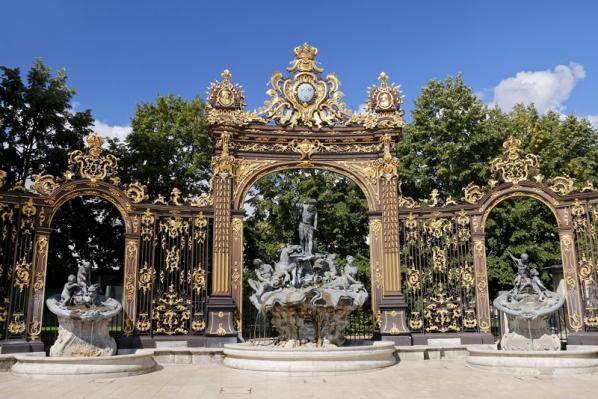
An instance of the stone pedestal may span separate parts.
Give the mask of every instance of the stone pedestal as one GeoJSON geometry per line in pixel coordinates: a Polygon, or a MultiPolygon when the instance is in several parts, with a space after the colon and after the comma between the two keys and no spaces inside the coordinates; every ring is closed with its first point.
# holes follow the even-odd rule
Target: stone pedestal
{"type": "Polygon", "coordinates": [[[552,333],[549,325],[550,315],[539,316],[534,319],[524,319],[520,317],[507,314],[507,318],[509,327],[509,332],[503,335],[501,342],[501,349],[511,351],[556,351],[561,349],[561,343],[559,337],[552,333]]]}
{"type": "Polygon", "coordinates": [[[58,316],[59,330],[57,339],[50,349],[50,356],[64,357],[81,356],[89,357],[96,356],[110,356],[116,354],[117,348],[115,340],[109,335],[108,328],[112,318],[95,320],[80,320],[58,316]]]}
{"type": "Polygon", "coordinates": [[[60,295],[54,295],[46,300],[49,310],[57,316],[59,324],[59,333],[56,341],[50,349],[50,357],[86,357],[109,356],[116,354],[117,348],[115,341],[109,334],[108,327],[113,317],[119,314],[122,308],[121,304],[114,299],[100,296],[90,305],[81,305],[65,306],[60,300],[60,295]]]}

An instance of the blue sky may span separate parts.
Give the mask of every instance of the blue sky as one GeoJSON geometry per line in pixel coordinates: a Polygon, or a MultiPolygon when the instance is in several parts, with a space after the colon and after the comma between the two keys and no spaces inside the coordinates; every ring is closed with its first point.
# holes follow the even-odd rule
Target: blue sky
{"type": "MultiPolygon", "coordinates": [[[[414,99],[428,80],[463,73],[465,81],[486,101],[508,109],[516,101],[536,102],[542,110],[551,108],[592,118],[598,125],[598,1],[369,1],[365,2],[349,1],[254,2],[246,1],[114,1],[20,0],[3,2],[0,15],[0,64],[27,70],[37,56],[53,68],[66,68],[70,85],[77,90],[76,101],[78,109],[90,108],[103,129],[129,125],[136,103],[155,100],[156,95],[173,93],[188,98],[205,94],[206,88],[227,67],[233,72],[233,80],[244,85],[248,108],[258,108],[266,97],[267,83],[272,72],[287,67],[294,47],[306,41],[319,48],[318,58],[326,72],[337,72],[348,108],[357,109],[365,100],[367,88],[382,70],[404,89],[407,109],[411,109],[414,99]]],[[[115,129],[113,135],[127,131],[115,129]]]]}

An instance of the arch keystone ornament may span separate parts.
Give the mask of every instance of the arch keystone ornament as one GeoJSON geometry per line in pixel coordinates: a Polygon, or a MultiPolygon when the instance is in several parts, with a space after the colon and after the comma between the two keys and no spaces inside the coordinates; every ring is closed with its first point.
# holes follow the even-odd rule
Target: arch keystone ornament
{"type": "Polygon", "coordinates": [[[224,71],[222,81],[212,83],[208,89],[208,119],[216,150],[213,160],[212,198],[214,209],[212,292],[210,299],[207,334],[216,337],[231,337],[236,334],[234,322],[242,312],[242,289],[243,249],[242,220],[244,215],[243,202],[248,191],[260,178],[270,173],[293,169],[321,169],[341,174],[355,182],[364,192],[371,213],[370,224],[378,238],[372,240],[370,245],[372,312],[380,315],[380,333],[393,339],[407,333],[401,287],[398,206],[398,178],[400,165],[395,148],[404,125],[400,87],[388,83],[388,76],[383,73],[379,76],[379,84],[370,88],[365,112],[354,116],[341,101],[340,81],[335,74],[323,74],[324,70],[315,59],[319,51],[307,43],[294,48],[294,58],[285,73],[275,72],[270,80],[269,98],[257,112],[244,111],[244,96],[241,86],[230,82],[230,72],[224,71]]]}

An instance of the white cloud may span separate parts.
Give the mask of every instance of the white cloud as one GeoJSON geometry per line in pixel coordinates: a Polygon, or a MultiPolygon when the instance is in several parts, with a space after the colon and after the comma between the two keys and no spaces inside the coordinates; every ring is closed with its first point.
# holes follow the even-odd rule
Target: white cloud
{"type": "Polygon", "coordinates": [[[598,115],[589,115],[584,117],[587,119],[588,119],[591,124],[597,129],[598,129],[598,115]]]}
{"type": "Polygon", "coordinates": [[[506,111],[512,110],[513,106],[519,103],[527,104],[534,103],[540,113],[544,113],[549,110],[553,110],[561,112],[565,109],[564,103],[569,97],[576,84],[585,78],[586,74],[583,66],[572,62],[568,65],[557,65],[553,70],[533,71],[526,71],[518,72],[514,77],[510,77],[501,81],[494,89],[494,97],[491,105],[496,105],[506,111]]]}
{"type": "Polygon", "coordinates": [[[103,136],[107,138],[117,138],[122,142],[126,137],[132,130],[130,126],[110,125],[101,121],[95,120],[94,123],[94,131],[103,136]]]}

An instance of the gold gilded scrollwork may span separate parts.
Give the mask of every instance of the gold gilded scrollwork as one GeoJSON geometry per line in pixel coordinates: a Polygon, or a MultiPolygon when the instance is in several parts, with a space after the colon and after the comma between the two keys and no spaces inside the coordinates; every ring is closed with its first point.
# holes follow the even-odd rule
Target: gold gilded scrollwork
{"type": "Polygon", "coordinates": [[[179,248],[173,246],[170,250],[166,250],[165,268],[167,272],[173,272],[179,269],[180,257],[180,252],[179,248]]]}
{"type": "Polygon", "coordinates": [[[338,124],[348,122],[351,113],[345,109],[345,104],[340,101],[344,94],[339,89],[339,81],[334,74],[327,75],[325,79],[321,78],[322,69],[318,67],[315,58],[318,50],[306,43],[294,49],[296,58],[292,61],[292,65],[286,70],[293,74],[285,79],[280,72],[275,72],[272,76],[270,81],[271,89],[266,93],[271,97],[258,112],[267,120],[274,122],[282,126],[289,126],[304,125],[310,127],[332,126],[338,124]]]}
{"type": "Polygon", "coordinates": [[[380,85],[370,88],[364,112],[355,115],[350,119],[350,124],[361,125],[368,129],[378,129],[399,128],[404,127],[405,124],[403,116],[403,112],[400,107],[403,101],[401,96],[400,87],[393,84],[388,85],[388,76],[383,71],[378,78],[380,85]]]}
{"type": "Polygon", "coordinates": [[[503,143],[503,156],[495,158],[490,164],[491,170],[497,177],[508,183],[518,184],[520,182],[528,179],[530,171],[539,167],[539,159],[536,155],[523,153],[521,140],[513,138],[511,138],[503,143]]]}
{"type": "Polygon", "coordinates": [[[146,186],[138,182],[133,183],[129,184],[125,190],[125,195],[134,203],[140,203],[149,198],[145,193],[146,186]]]}
{"type": "Polygon", "coordinates": [[[289,147],[294,151],[299,153],[301,157],[301,160],[309,160],[313,154],[319,151],[324,148],[319,140],[314,140],[304,139],[300,141],[298,140],[293,140],[289,143],[289,147]]]}
{"type": "Polygon", "coordinates": [[[97,181],[105,179],[110,175],[116,173],[117,167],[117,158],[111,154],[103,155],[102,146],[106,140],[94,132],[86,137],[87,150],[85,154],[82,150],[77,150],[70,153],[68,162],[70,166],[76,166],[79,174],[81,178],[89,179],[94,183],[97,181]]]}
{"type": "Polygon", "coordinates": [[[551,179],[549,183],[550,185],[550,189],[556,193],[562,196],[569,194],[574,191],[575,187],[574,184],[575,184],[574,180],[568,177],[562,176],[558,176],[557,178],[551,179]]]}
{"type": "Polygon", "coordinates": [[[4,187],[6,183],[7,173],[6,171],[2,170],[0,170],[0,189],[4,187]]]}
{"type": "Polygon", "coordinates": [[[30,187],[40,194],[46,196],[51,194],[55,190],[59,187],[59,183],[56,182],[54,176],[48,174],[46,175],[33,175],[33,183],[30,187]]]}
{"type": "Polygon", "coordinates": [[[146,260],[143,267],[139,271],[139,276],[138,281],[139,287],[144,293],[144,294],[151,290],[154,281],[156,276],[156,272],[153,267],[149,265],[146,260]]]}
{"type": "Polygon", "coordinates": [[[184,298],[176,292],[173,284],[171,284],[166,292],[156,301],[152,317],[156,324],[154,333],[163,333],[168,335],[181,334],[188,334],[187,322],[190,318],[190,308],[191,301],[184,298]]]}
{"type": "Polygon", "coordinates": [[[31,268],[32,264],[24,257],[15,264],[14,269],[14,279],[13,286],[19,290],[19,292],[23,292],[24,289],[29,287],[30,283],[31,272],[31,268]]]}
{"type": "Polygon", "coordinates": [[[171,192],[171,196],[170,200],[173,205],[178,206],[182,206],[183,204],[183,202],[181,200],[181,193],[180,189],[176,188],[173,188],[171,192]]]}
{"type": "Polygon", "coordinates": [[[258,122],[263,123],[264,121],[260,116],[255,113],[243,111],[244,107],[244,95],[241,86],[230,82],[232,75],[229,70],[225,70],[222,74],[223,82],[212,82],[208,88],[207,111],[207,119],[209,124],[216,125],[243,126],[253,122],[258,122]]]}
{"type": "Polygon", "coordinates": [[[12,319],[10,322],[8,326],[8,333],[11,335],[19,335],[23,334],[26,330],[26,325],[24,319],[24,314],[22,313],[15,313],[12,315],[12,319]]]}
{"type": "Polygon", "coordinates": [[[473,204],[477,203],[484,195],[484,192],[481,187],[472,183],[468,184],[463,190],[464,191],[464,195],[463,200],[468,203],[473,204]]]}
{"type": "Polygon", "coordinates": [[[193,290],[199,295],[201,291],[206,289],[206,273],[205,268],[204,270],[200,264],[193,272],[191,276],[191,285],[193,290]]]}
{"type": "Polygon", "coordinates": [[[154,232],[154,227],[155,217],[148,208],[144,213],[141,218],[141,233],[140,233],[142,240],[146,241],[150,241],[152,239],[154,232]]]}

